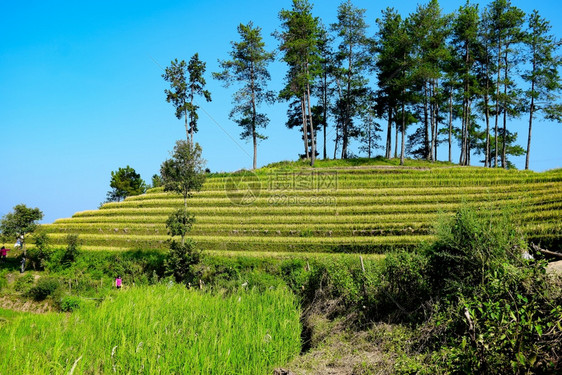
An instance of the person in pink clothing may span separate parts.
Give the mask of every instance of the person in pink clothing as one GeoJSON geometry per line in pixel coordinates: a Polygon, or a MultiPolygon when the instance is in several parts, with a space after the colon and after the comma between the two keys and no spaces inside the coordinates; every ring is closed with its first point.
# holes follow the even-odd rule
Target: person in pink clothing
{"type": "Polygon", "coordinates": [[[2,261],[3,262],[5,261],[7,256],[7,252],[11,250],[10,249],[6,249],[3,245],[2,248],[0,250],[0,258],[2,261]]]}
{"type": "Polygon", "coordinates": [[[120,276],[118,276],[115,280],[115,285],[117,289],[121,289],[122,285],[122,280],[120,276]]]}

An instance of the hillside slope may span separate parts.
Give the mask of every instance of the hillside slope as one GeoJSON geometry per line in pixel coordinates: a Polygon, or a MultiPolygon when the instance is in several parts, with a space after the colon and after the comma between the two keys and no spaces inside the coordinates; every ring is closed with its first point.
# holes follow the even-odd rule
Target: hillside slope
{"type": "MultiPolygon", "coordinates": [[[[529,238],[555,248],[560,246],[562,235],[562,169],[541,173],[472,167],[431,166],[427,165],[404,167],[382,165],[318,167],[314,169],[289,165],[258,170],[255,175],[249,172],[209,176],[202,190],[188,200],[189,211],[197,217],[191,235],[205,250],[224,252],[274,254],[293,252],[320,253],[346,252],[377,253],[396,247],[411,247],[431,238],[431,230],[439,215],[453,213],[462,203],[475,203],[490,210],[507,206],[513,212],[512,216],[529,238]]],[[[72,218],[60,219],[44,227],[56,243],[63,243],[66,234],[78,233],[88,249],[124,250],[134,248],[165,248],[168,237],[164,223],[168,215],[183,204],[182,197],[153,189],[143,195],[130,197],[119,203],[108,203],[98,210],[78,212],[72,218]]]]}

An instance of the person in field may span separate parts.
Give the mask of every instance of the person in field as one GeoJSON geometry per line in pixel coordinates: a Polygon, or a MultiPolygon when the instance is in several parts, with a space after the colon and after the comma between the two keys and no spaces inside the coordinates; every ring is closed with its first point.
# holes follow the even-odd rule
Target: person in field
{"type": "Polygon", "coordinates": [[[24,273],[25,270],[26,258],[25,254],[22,254],[21,263],[20,273],[24,273]]]}
{"type": "Polygon", "coordinates": [[[121,289],[122,287],[122,280],[120,276],[118,276],[115,280],[115,285],[117,289],[121,289]]]}
{"type": "Polygon", "coordinates": [[[3,245],[2,248],[0,250],[0,260],[3,262],[5,262],[7,256],[7,252],[11,250],[10,249],[6,249],[3,245]]]}

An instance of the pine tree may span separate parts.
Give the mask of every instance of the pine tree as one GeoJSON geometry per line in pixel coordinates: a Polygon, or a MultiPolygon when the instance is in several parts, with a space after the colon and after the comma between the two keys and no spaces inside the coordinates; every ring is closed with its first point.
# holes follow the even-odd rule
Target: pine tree
{"type": "Polygon", "coordinates": [[[336,104],[338,133],[336,138],[341,137],[342,147],[341,155],[342,159],[347,158],[350,139],[358,135],[359,131],[354,125],[354,118],[358,116],[361,105],[360,100],[368,93],[366,73],[371,63],[371,56],[368,52],[370,41],[366,34],[368,26],[365,21],[365,9],[356,8],[349,0],[339,5],[337,14],[338,22],[331,25],[331,30],[336,33],[339,43],[336,54],[335,62],[336,62],[335,74],[340,96],[336,104]]]}
{"type": "MultiPolygon", "coordinates": [[[[507,135],[507,118],[508,114],[512,117],[518,116],[517,107],[518,94],[511,74],[517,62],[517,52],[514,48],[521,40],[522,35],[521,28],[524,21],[524,12],[512,5],[509,0],[494,0],[489,6],[490,21],[494,44],[497,67],[496,89],[495,122],[495,142],[502,138],[501,157],[502,167],[507,169],[506,156],[506,138],[498,136],[499,132],[498,130],[500,113],[503,114],[503,133],[507,135]],[[503,93],[500,91],[503,85],[503,93]]],[[[494,166],[498,166],[498,160],[499,146],[495,143],[494,166]]]]}
{"type": "Polygon", "coordinates": [[[200,60],[197,52],[191,58],[188,64],[187,69],[189,74],[188,89],[188,94],[189,102],[187,105],[187,111],[189,115],[189,123],[190,143],[194,143],[193,134],[198,131],[197,125],[198,117],[197,110],[199,107],[194,103],[195,95],[203,96],[207,102],[211,102],[211,93],[207,90],[204,89],[206,82],[204,75],[206,68],[206,63],[200,60]]]}
{"type": "Polygon", "coordinates": [[[316,143],[311,102],[311,85],[320,72],[319,60],[320,60],[319,42],[320,30],[318,18],[311,15],[312,5],[306,0],[293,0],[292,10],[283,10],[278,14],[282,24],[282,32],[274,34],[281,40],[280,50],[284,53],[282,60],[288,64],[290,69],[287,79],[287,85],[282,96],[287,99],[294,96],[301,100],[303,125],[303,136],[305,140],[305,153],[310,159],[311,165],[314,165],[316,154],[316,143]],[[309,154],[308,147],[308,139],[309,135],[311,149],[309,154]]]}
{"type": "Polygon", "coordinates": [[[183,60],[179,61],[176,59],[172,61],[170,66],[166,68],[162,77],[170,83],[170,90],[166,89],[166,101],[172,103],[176,110],[175,116],[179,119],[184,118],[185,122],[186,136],[188,141],[193,143],[193,134],[198,131],[197,126],[198,115],[196,110],[200,107],[194,104],[195,95],[203,96],[207,102],[211,101],[211,95],[209,91],[204,89],[206,82],[203,76],[206,69],[206,64],[199,59],[198,53],[194,53],[188,64],[183,60]]]}
{"type": "Polygon", "coordinates": [[[387,135],[385,149],[385,158],[391,158],[391,137],[392,133],[393,113],[397,118],[397,110],[398,100],[402,90],[399,86],[399,79],[403,77],[404,73],[403,60],[406,53],[405,49],[406,45],[400,43],[404,41],[402,37],[403,23],[402,18],[394,8],[387,8],[382,13],[382,18],[376,20],[379,29],[376,35],[376,39],[374,51],[377,57],[375,64],[377,75],[379,89],[376,94],[376,105],[377,111],[380,116],[386,113],[387,119],[387,135]]]}
{"type": "Polygon", "coordinates": [[[471,144],[470,135],[474,130],[472,126],[472,106],[479,91],[479,86],[474,68],[477,56],[479,52],[480,48],[478,37],[478,32],[480,24],[478,6],[467,4],[460,7],[456,16],[453,22],[452,33],[452,43],[454,50],[453,58],[457,60],[459,79],[462,83],[460,86],[460,94],[462,98],[462,106],[461,149],[459,164],[464,165],[468,165],[470,160],[471,144]]]}
{"type": "Polygon", "coordinates": [[[267,83],[270,79],[270,74],[268,70],[268,64],[274,60],[274,54],[266,51],[261,32],[261,28],[255,27],[251,21],[246,25],[240,24],[237,29],[241,39],[239,42],[232,42],[231,60],[218,60],[223,72],[212,73],[214,78],[224,82],[225,88],[236,82],[242,86],[234,95],[234,101],[235,105],[230,114],[230,118],[235,120],[243,130],[241,134],[242,139],[252,138],[253,148],[253,169],[257,169],[257,141],[267,138],[257,131],[259,127],[265,128],[269,122],[266,115],[257,111],[258,106],[264,102],[272,103],[274,99],[274,93],[266,89],[267,83]]]}
{"type": "MultiPolygon", "coordinates": [[[[449,16],[444,16],[437,0],[431,0],[428,4],[423,6],[419,5],[416,10],[408,19],[408,28],[414,42],[413,49],[416,70],[415,75],[419,83],[419,96],[421,100],[421,109],[423,121],[423,132],[416,132],[416,136],[409,138],[414,142],[422,142],[421,148],[414,151],[428,160],[434,160],[439,130],[440,109],[443,96],[441,94],[440,79],[442,78],[444,62],[450,59],[449,51],[445,43],[449,34],[449,16]]],[[[413,144],[409,147],[413,150],[413,144]]]]}
{"type": "Polygon", "coordinates": [[[540,16],[536,9],[529,16],[528,21],[529,27],[523,39],[529,53],[531,69],[523,74],[523,79],[530,84],[530,88],[525,93],[528,100],[529,125],[528,140],[527,145],[525,169],[529,169],[529,164],[533,118],[542,112],[547,118],[561,120],[562,114],[560,105],[554,104],[562,87],[558,70],[562,62],[556,52],[560,45],[560,43],[553,35],[549,34],[551,27],[549,22],[540,16]]]}

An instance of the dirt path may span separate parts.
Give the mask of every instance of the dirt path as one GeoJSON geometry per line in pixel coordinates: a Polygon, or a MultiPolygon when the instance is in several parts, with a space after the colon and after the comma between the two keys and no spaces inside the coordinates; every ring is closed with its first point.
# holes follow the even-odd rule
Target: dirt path
{"type": "Polygon", "coordinates": [[[44,313],[49,312],[54,310],[46,301],[42,302],[37,302],[29,300],[21,300],[15,297],[7,296],[2,296],[0,299],[0,308],[4,309],[24,312],[39,313],[44,313]]]}

